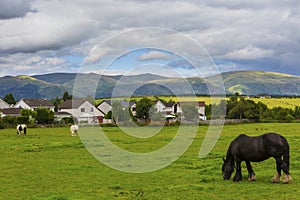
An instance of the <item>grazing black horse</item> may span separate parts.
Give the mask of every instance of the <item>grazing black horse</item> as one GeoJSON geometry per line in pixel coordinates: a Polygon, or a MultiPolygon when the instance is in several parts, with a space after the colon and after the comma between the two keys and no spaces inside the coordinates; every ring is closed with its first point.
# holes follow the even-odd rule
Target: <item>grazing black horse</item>
{"type": "Polygon", "coordinates": [[[240,135],[232,141],[227,151],[226,159],[223,158],[223,164],[222,169],[223,175],[223,179],[226,180],[230,179],[230,177],[234,170],[234,165],[236,169],[236,173],[232,181],[241,181],[242,177],[241,170],[241,162],[245,160],[248,172],[248,180],[251,181],[257,179],[250,163],[251,162],[259,162],[267,159],[271,157],[275,158],[276,161],[277,171],[271,182],[276,183],[280,182],[281,170],[284,172],[284,176],[283,183],[289,183],[292,179],[289,172],[289,162],[290,158],[289,151],[289,145],[286,139],[282,136],[276,133],[269,133],[258,136],[250,137],[244,134],[240,135]]]}

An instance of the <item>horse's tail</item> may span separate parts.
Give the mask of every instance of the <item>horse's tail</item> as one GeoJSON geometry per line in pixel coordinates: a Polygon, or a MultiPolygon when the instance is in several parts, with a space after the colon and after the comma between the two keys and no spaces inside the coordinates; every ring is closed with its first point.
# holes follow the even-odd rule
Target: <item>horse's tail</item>
{"type": "Polygon", "coordinates": [[[290,153],[289,146],[288,142],[285,137],[281,136],[281,139],[283,143],[284,151],[283,156],[283,160],[286,165],[288,171],[289,171],[290,161],[290,153]]]}

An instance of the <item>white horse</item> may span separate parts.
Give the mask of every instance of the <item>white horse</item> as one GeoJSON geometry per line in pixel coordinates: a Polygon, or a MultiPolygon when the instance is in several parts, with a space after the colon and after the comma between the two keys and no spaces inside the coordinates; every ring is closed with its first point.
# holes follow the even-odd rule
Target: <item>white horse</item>
{"type": "Polygon", "coordinates": [[[27,126],[24,124],[20,124],[16,126],[18,127],[16,128],[17,130],[17,135],[25,134],[23,135],[26,136],[26,134],[27,126]]]}
{"type": "Polygon", "coordinates": [[[79,129],[78,125],[71,125],[70,129],[71,133],[71,136],[75,136],[78,135],[78,131],[79,129]]]}

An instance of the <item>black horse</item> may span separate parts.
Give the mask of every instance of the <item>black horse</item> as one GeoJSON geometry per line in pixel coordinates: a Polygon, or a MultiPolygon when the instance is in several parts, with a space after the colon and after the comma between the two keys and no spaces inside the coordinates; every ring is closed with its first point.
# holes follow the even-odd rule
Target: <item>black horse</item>
{"type": "Polygon", "coordinates": [[[257,179],[250,163],[251,162],[259,162],[267,159],[271,157],[274,157],[276,161],[277,171],[271,182],[276,183],[280,182],[281,170],[284,172],[284,176],[283,183],[289,183],[292,179],[289,172],[289,162],[290,158],[289,151],[289,145],[286,139],[282,136],[276,133],[269,133],[254,137],[250,137],[244,134],[240,135],[232,141],[227,151],[226,159],[223,158],[223,164],[222,169],[223,175],[223,179],[226,180],[230,179],[230,177],[234,170],[234,165],[236,169],[236,173],[232,181],[242,181],[241,166],[241,162],[245,160],[248,172],[248,180],[251,181],[257,179]]]}

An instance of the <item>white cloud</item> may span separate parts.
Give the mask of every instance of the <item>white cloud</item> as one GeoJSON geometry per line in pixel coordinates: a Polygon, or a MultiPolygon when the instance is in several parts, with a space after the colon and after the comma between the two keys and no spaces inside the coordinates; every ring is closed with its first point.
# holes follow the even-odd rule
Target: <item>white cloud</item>
{"type": "Polygon", "coordinates": [[[149,52],[144,54],[139,57],[139,60],[146,60],[144,61],[149,60],[168,60],[172,57],[169,55],[167,55],[167,54],[160,51],[151,51],[149,52]]]}
{"type": "Polygon", "coordinates": [[[238,50],[233,51],[221,57],[223,58],[237,60],[245,60],[259,59],[261,58],[268,57],[272,56],[273,52],[272,50],[267,50],[254,47],[246,47],[246,48],[238,50]]]}

